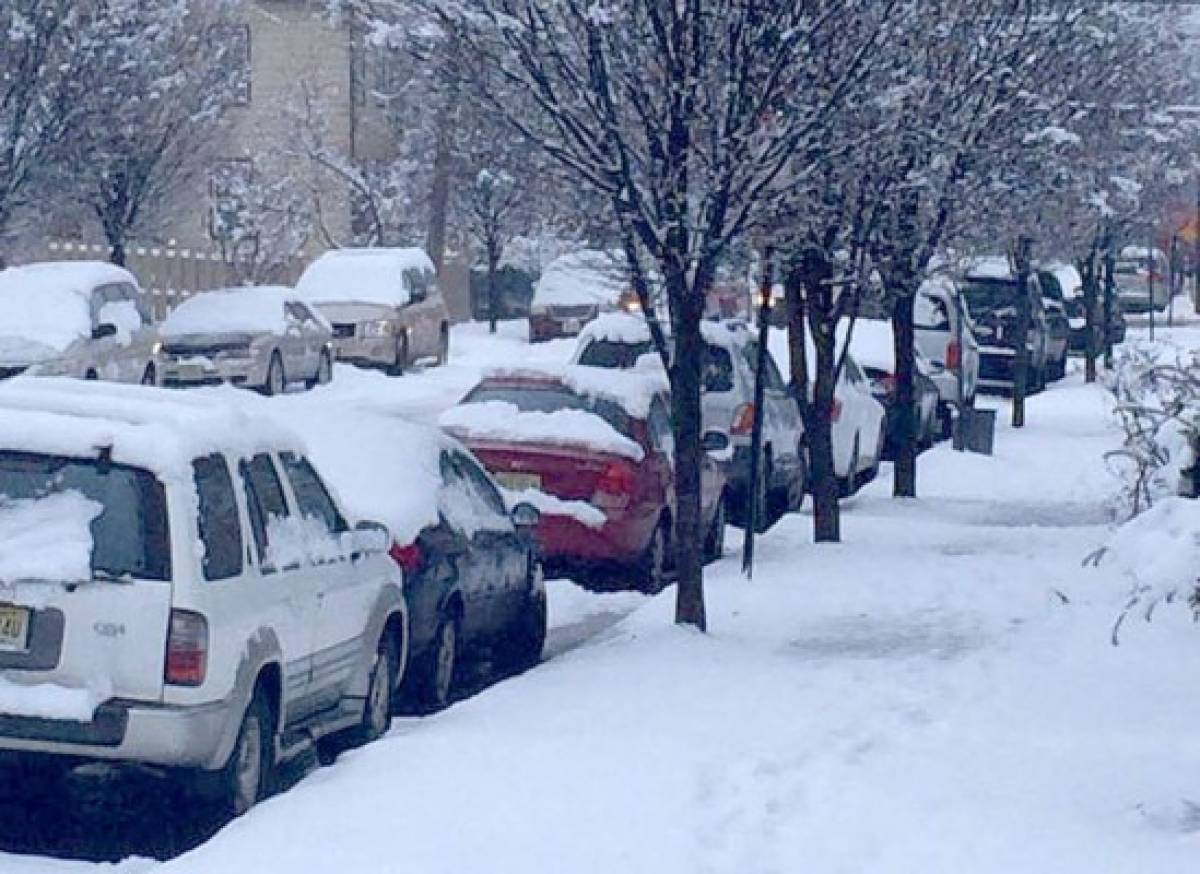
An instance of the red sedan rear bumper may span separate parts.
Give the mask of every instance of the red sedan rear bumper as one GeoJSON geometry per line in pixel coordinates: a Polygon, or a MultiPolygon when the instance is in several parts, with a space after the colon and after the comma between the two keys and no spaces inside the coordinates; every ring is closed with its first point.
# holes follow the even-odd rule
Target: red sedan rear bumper
{"type": "Polygon", "coordinates": [[[571,516],[544,514],[536,530],[544,560],[555,564],[590,563],[633,564],[646,549],[653,533],[654,520],[649,517],[644,518],[619,511],[608,511],[606,524],[599,528],[590,527],[571,516]]]}

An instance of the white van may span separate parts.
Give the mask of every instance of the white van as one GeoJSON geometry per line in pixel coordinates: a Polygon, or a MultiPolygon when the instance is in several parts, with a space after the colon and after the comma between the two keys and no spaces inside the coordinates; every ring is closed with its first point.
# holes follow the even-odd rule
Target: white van
{"type": "Polygon", "coordinates": [[[217,401],[155,388],[51,379],[17,379],[0,387],[0,751],[149,764],[182,770],[241,814],[261,796],[275,765],[337,731],[368,741],[384,733],[390,722],[392,696],[407,658],[407,618],[399,567],[388,554],[389,536],[383,525],[349,521],[295,439],[217,401]]]}

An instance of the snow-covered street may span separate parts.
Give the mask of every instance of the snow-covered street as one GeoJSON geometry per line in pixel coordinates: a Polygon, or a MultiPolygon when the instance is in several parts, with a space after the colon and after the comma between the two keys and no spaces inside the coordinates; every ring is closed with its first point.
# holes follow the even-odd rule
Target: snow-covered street
{"type": "MultiPolygon", "coordinates": [[[[162,868],[182,872],[320,871],[775,872],[1178,872],[1190,870],[1200,845],[1199,704],[1191,693],[1200,660],[1195,631],[1183,606],[1162,606],[1151,623],[1129,622],[1115,648],[1109,638],[1132,583],[1108,565],[1085,567],[1083,561],[1110,537],[1115,484],[1101,455],[1118,442],[1104,392],[1075,374],[1029,402],[1029,427],[1013,432],[1002,403],[995,457],[958,454],[943,445],[922,457],[918,500],[894,501],[886,475],[846,504],[842,545],[813,547],[808,513],[788,517],[760,541],[754,581],[744,579],[734,549],[708,573],[710,635],[703,636],[672,625],[673,596],[595,595],[562,580],[549,583],[552,635],[542,666],[479,693],[435,717],[398,719],[388,737],[316,771],[162,868]]],[[[451,366],[396,380],[340,368],[332,386],[270,402],[245,394],[246,402],[342,417],[357,409],[429,419],[458,398],[487,363],[562,359],[570,345],[526,346],[515,337],[490,338],[475,326],[457,333],[451,366]]],[[[112,835],[93,828],[91,848],[57,853],[89,859],[157,852],[170,840],[120,840],[137,829],[115,819],[112,835]]],[[[0,846],[55,852],[48,822],[31,825],[4,814],[0,846]],[[47,830],[30,842],[28,827],[47,830]]],[[[83,871],[90,863],[0,854],[0,872],[83,871]]],[[[131,857],[108,871],[149,871],[157,863],[131,857]]],[[[185,848],[190,824],[167,812],[185,848]]],[[[83,797],[99,778],[75,777],[83,797]]]]}

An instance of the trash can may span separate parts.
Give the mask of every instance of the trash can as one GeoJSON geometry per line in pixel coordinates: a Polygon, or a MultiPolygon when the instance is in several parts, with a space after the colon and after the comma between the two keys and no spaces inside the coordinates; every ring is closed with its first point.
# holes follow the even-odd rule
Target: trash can
{"type": "Polygon", "coordinates": [[[987,409],[962,408],[954,423],[953,434],[953,445],[956,450],[964,450],[987,455],[993,455],[996,415],[996,411],[987,409]]]}

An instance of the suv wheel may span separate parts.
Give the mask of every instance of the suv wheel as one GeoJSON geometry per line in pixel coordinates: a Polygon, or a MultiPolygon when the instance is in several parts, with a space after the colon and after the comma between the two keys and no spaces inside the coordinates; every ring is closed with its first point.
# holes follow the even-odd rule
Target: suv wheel
{"type": "Polygon", "coordinates": [[[244,715],[234,747],[225,766],[214,774],[204,774],[202,780],[215,780],[215,793],[231,815],[240,817],[258,802],[265,794],[273,758],[273,723],[270,707],[260,693],[256,692],[244,715]]]}

